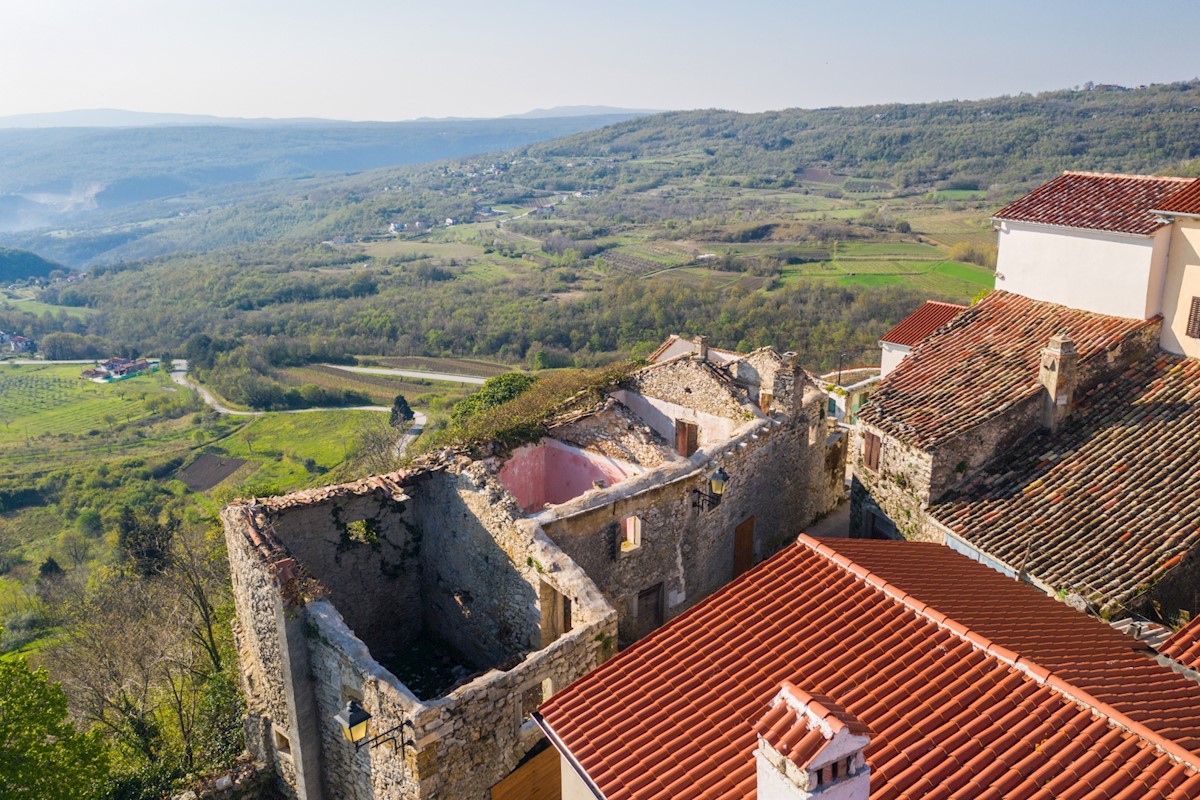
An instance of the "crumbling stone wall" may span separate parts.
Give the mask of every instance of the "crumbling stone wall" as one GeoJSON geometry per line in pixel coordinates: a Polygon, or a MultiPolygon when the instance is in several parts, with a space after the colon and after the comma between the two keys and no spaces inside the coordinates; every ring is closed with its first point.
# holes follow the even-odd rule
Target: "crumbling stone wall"
{"type": "Polygon", "coordinates": [[[538,648],[538,617],[531,612],[537,604],[537,577],[527,564],[514,562],[525,549],[519,546],[515,520],[521,512],[500,484],[479,465],[463,474],[442,470],[428,472],[410,484],[414,524],[424,544],[419,555],[427,620],[443,638],[480,665],[495,665],[520,652],[538,648]]]}
{"type": "Polygon", "coordinates": [[[828,453],[826,427],[821,415],[822,395],[814,388],[805,397],[802,412],[792,417],[746,422],[732,438],[610,488],[596,490],[535,517],[549,536],[593,579],[618,612],[620,643],[626,646],[638,637],[638,594],[662,583],[665,622],[713,592],[733,578],[735,528],[753,517],[753,559],[756,564],[788,543],[810,522],[831,507],[842,493],[845,451],[828,453]],[[695,492],[709,492],[708,477],[718,464],[731,476],[719,505],[709,509],[694,508],[695,492]],[[641,546],[630,550],[621,549],[621,520],[634,515],[641,520],[641,546]],[[833,484],[838,488],[832,500],[827,492],[833,484]]]}
{"type": "MultiPolygon", "coordinates": [[[[255,756],[272,766],[279,790],[288,798],[488,798],[490,787],[506,776],[542,736],[525,715],[550,694],[598,665],[615,650],[616,614],[585,574],[529,520],[518,518],[519,511],[483,463],[455,463],[403,478],[403,491],[388,477],[258,502],[242,502],[223,510],[237,608],[239,661],[248,703],[248,746],[255,756]],[[285,539],[310,556],[327,578],[342,579],[335,520],[378,511],[376,531],[416,548],[403,565],[418,572],[429,619],[445,614],[444,637],[463,631],[453,643],[481,657],[503,655],[438,698],[421,700],[381,664],[336,606],[334,597],[293,554],[285,539]],[[332,717],[352,697],[372,714],[371,735],[401,726],[393,741],[355,751],[332,717]],[[547,598],[570,600],[572,628],[541,648],[539,590],[545,587],[547,598]]],[[[376,556],[366,565],[378,567],[389,550],[356,541],[376,556]]],[[[397,614],[395,625],[412,624],[397,614]]],[[[376,569],[381,585],[389,578],[376,569]]],[[[395,576],[404,586],[411,576],[395,576]]]]}
{"type": "Polygon", "coordinates": [[[396,652],[409,644],[422,628],[424,583],[419,556],[422,543],[407,514],[408,497],[395,497],[378,492],[335,495],[321,502],[299,504],[271,516],[272,529],[296,560],[304,565],[327,590],[333,603],[342,611],[350,627],[376,652],[396,652]]]}

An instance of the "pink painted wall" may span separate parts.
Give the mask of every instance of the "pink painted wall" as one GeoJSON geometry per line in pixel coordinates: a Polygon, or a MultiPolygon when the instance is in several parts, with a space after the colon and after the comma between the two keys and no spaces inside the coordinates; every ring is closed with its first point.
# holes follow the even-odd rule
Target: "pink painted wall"
{"type": "Polygon", "coordinates": [[[528,445],[518,449],[500,470],[499,479],[517,500],[524,512],[530,513],[540,510],[545,505],[565,502],[581,495],[593,487],[595,481],[603,481],[606,487],[640,471],[637,467],[600,456],[593,456],[584,451],[547,439],[536,445],[528,445]]]}

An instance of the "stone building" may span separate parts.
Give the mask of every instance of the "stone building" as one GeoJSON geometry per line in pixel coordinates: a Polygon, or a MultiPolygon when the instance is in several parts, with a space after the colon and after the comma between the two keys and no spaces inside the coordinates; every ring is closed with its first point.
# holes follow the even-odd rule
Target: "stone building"
{"type": "Polygon", "coordinates": [[[824,419],[824,397],[791,355],[764,349],[745,355],[709,350],[701,339],[677,354],[666,354],[597,396],[575,398],[544,425],[542,436],[510,451],[476,459],[458,453],[437,453],[409,471],[282,497],[235,502],[223,511],[234,586],[240,664],[248,703],[248,740],[253,754],[273,764],[285,795],[297,798],[487,798],[493,786],[518,774],[544,740],[527,715],[545,698],[783,547],[800,529],[840,500],[847,440],[824,419]],[[380,746],[358,749],[345,739],[333,716],[351,699],[371,714],[372,735],[392,732],[380,746]]]}
{"type": "Polygon", "coordinates": [[[852,534],[941,541],[994,567],[1113,615],[1142,614],[1172,621],[1181,611],[1200,612],[1200,498],[1194,491],[1200,432],[1200,297],[1183,297],[1200,279],[1200,258],[1194,245],[1197,181],[1068,173],[998,212],[1000,252],[996,291],[917,344],[886,378],[861,415],[853,446],[852,534]],[[1194,326],[1179,323],[1191,313],[1194,326]]]}

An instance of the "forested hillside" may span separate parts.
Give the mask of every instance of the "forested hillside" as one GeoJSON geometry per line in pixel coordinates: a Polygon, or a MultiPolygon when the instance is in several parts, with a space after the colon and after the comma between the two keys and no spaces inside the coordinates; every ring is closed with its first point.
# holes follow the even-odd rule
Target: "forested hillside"
{"type": "Polygon", "coordinates": [[[49,277],[52,271],[57,270],[65,271],[61,265],[47,260],[31,252],[0,247],[0,285],[28,279],[49,277]]]}

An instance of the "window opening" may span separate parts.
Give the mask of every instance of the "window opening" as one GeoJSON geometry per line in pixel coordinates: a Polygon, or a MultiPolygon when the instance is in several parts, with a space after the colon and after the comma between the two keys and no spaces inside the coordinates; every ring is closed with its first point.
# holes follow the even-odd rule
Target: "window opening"
{"type": "Polygon", "coordinates": [[[620,552],[627,553],[639,550],[642,544],[642,521],[637,515],[630,515],[620,521],[620,552]]]}

